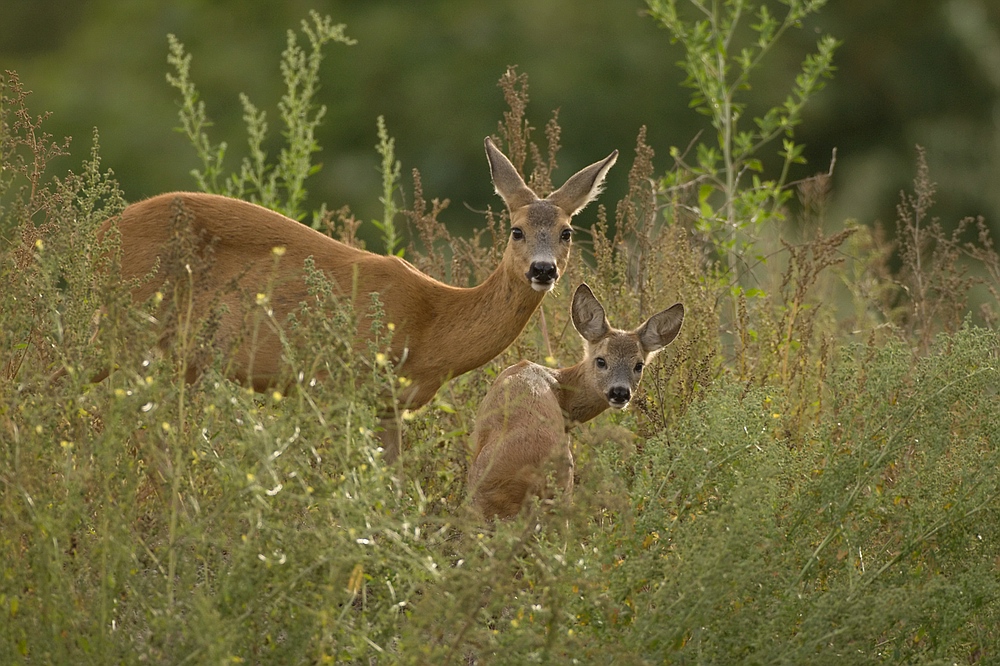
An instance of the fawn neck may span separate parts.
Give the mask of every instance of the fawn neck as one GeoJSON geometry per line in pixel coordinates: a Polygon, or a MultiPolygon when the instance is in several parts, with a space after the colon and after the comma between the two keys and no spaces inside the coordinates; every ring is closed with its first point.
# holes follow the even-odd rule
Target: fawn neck
{"type": "Polygon", "coordinates": [[[565,417],[567,429],[573,425],[591,420],[608,408],[608,401],[601,393],[592,386],[588,370],[589,362],[585,361],[572,366],[553,370],[558,385],[556,395],[565,417]]]}

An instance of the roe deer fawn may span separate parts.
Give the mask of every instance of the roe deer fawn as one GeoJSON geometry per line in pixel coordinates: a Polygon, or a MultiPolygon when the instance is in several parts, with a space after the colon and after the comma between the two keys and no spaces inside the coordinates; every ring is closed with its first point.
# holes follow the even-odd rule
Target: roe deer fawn
{"type": "Polygon", "coordinates": [[[581,362],[571,367],[552,369],[527,361],[522,361],[504,370],[490,388],[477,413],[473,439],[475,451],[467,479],[474,503],[486,518],[508,518],[517,514],[530,494],[544,496],[546,467],[554,463],[557,481],[568,492],[572,490],[574,467],[568,432],[574,424],[588,421],[608,408],[621,409],[626,407],[641,378],[643,368],[659,350],[672,342],[680,330],[684,313],[681,303],[654,315],[633,331],[611,329],[602,306],[586,284],[581,284],[573,296],[572,323],[584,340],[585,353],[581,362]]]}
{"type": "MultiPolygon", "coordinates": [[[[511,344],[567,265],[571,242],[571,218],[599,194],[608,171],[617,159],[617,151],[571,176],[563,186],[542,200],[528,187],[512,165],[487,136],[485,147],[495,189],[509,209],[512,230],[500,265],[480,286],[460,289],[434,280],[399,257],[378,255],[345,245],[307,226],[260,206],[219,195],[180,192],[163,194],[128,206],[119,217],[106,221],[102,233],[115,224],[120,232],[122,278],[143,281],[131,291],[134,302],[146,301],[163,286],[165,270],[160,264],[171,236],[171,220],[182,213],[195,239],[196,251],[211,256],[205,276],[193,276],[191,317],[204,318],[214,306],[223,305],[215,343],[234,350],[229,366],[231,378],[262,390],[272,385],[281,371],[282,353],[279,331],[266,327],[254,336],[239,336],[247,321],[246,295],[258,292],[262,285],[273,284],[270,301],[275,321],[282,322],[307,295],[302,263],[310,256],[331,281],[339,295],[352,299],[359,316],[367,312],[371,292],[379,293],[386,322],[395,325],[390,351],[399,374],[411,380],[399,398],[399,408],[417,408],[427,403],[445,381],[485,364],[511,344]],[[277,269],[274,248],[284,248],[277,269]]],[[[387,460],[397,457],[401,441],[394,405],[383,410],[381,436],[387,460]]],[[[360,323],[355,346],[362,351],[371,327],[360,323]]]]}

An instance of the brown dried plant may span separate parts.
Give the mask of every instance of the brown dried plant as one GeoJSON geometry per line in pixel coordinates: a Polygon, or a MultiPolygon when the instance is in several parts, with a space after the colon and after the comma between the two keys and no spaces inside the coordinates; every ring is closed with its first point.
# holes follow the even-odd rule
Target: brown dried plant
{"type": "Polygon", "coordinates": [[[534,129],[526,117],[526,113],[529,100],[528,91],[528,75],[518,74],[516,67],[509,67],[497,84],[502,90],[509,110],[504,112],[502,121],[498,123],[499,145],[506,145],[506,153],[512,164],[538,196],[545,197],[554,189],[551,177],[557,166],[557,154],[560,148],[561,129],[558,120],[558,109],[554,111],[544,130],[547,144],[544,160],[540,148],[532,141],[531,136],[534,129]],[[526,164],[529,154],[532,162],[532,169],[529,174],[526,170],[526,164]]]}
{"type": "Polygon", "coordinates": [[[658,234],[656,199],[653,181],[653,149],[646,144],[646,127],[642,126],[637,136],[634,160],[629,172],[627,194],[615,205],[615,225],[613,230],[609,228],[606,210],[600,206],[597,222],[591,232],[591,249],[596,267],[594,279],[615,300],[609,303],[611,314],[619,318],[627,318],[656,305],[648,303],[650,295],[649,258],[658,234]],[[628,303],[633,299],[637,300],[638,308],[629,307],[619,312],[613,311],[617,305],[628,303]]]}
{"type": "Polygon", "coordinates": [[[846,263],[843,249],[858,229],[849,227],[831,235],[823,233],[823,222],[832,173],[832,161],[830,170],[800,181],[797,186],[800,205],[797,226],[804,229],[813,229],[812,238],[796,244],[779,237],[780,250],[768,259],[772,265],[784,260],[784,268],[773,288],[755,290],[749,294],[741,292],[736,300],[733,370],[748,392],[751,387],[771,385],[782,387],[786,394],[782,414],[783,424],[787,431],[799,430],[807,421],[807,416],[819,414],[826,372],[832,351],[831,338],[836,335],[836,314],[832,306],[837,271],[829,270],[846,263]]]}
{"type": "Polygon", "coordinates": [[[363,222],[351,214],[350,207],[346,205],[334,211],[323,210],[321,214],[321,224],[326,230],[328,235],[349,246],[364,249],[364,242],[357,237],[357,231],[363,222]]]}
{"type": "Polygon", "coordinates": [[[844,253],[848,260],[836,270],[842,284],[850,293],[853,312],[844,318],[845,331],[852,334],[873,333],[883,329],[887,331],[887,323],[890,319],[885,316],[890,303],[894,300],[897,289],[891,265],[895,245],[887,235],[883,225],[877,223],[872,227],[852,222],[849,226],[856,232],[845,243],[844,253]]]}
{"type": "Polygon", "coordinates": [[[528,74],[517,74],[517,67],[509,67],[501,77],[498,83],[509,109],[503,113],[503,119],[498,125],[498,133],[503,143],[498,144],[505,153],[517,171],[523,176],[526,159],[531,128],[525,116],[528,102],[528,74]]]}
{"type": "Polygon", "coordinates": [[[486,278],[501,259],[506,236],[503,232],[506,218],[506,211],[499,217],[490,210],[483,212],[487,226],[474,229],[470,238],[453,235],[439,216],[450,204],[450,200],[434,198],[429,202],[425,199],[421,176],[418,170],[413,169],[414,190],[412,207],[402,212],[417,232],[407,248],[407,254],[413,264],[419,269],[434,277],[458,286],[471,286],[479,283],[486,278]]]}
{"type": "Polygon", "coordinates": [[[529,147],[532,155],[533,169],[528,181],[529,186],[541,197],[545,197],[555,189],[552,180],[552,173],[557,167],[557,154],[561,146],[560,144],[561,128],[558,122],[558,109],[556,109],[547,123],[544,131],[546,139],[547,149],[546,158],[542,158],[540,150],[535,143],[530,142],[529,147]]]}
{"type": "Polygon", "coordinates": [[[981,304],[980,309],[980,314],[987,325],[994,328],[1000,325],[1000,314],[996,309],[1000,303],[1000,255],[997,251],[990,230],[983,217],[977,217],[975,221],[976,227],[978,244],[970,242],[965,245],[964,250],[968,257],[979,263],[986,274],[983,283],[992,298],[992,302],[988,301],[981,304]]]}
{"type": "Polygon", "coordinates": [[[409,253],[411,260],[418,269],[438,279],[446,280],[448,259],[442,247],[453,245],[453,238],[446,226],[438,220],[438,215],[448,207],[450,201],[446,199],[442,200],[435,198],[428,204],[424,197],[422,181],[419,170],[413,168],[413,202],[410,209],[403,211],[405,216],[415,229],[423,247],[422,251],[411,242],[409,253]]]}
{"type": "Polygon", "coordinates": [[[830,236],[824,235],[821,229],[817,229],[815,238],[807,243],[794,245],[781,241],[790,256],[778,293],[779,303],[771,312],[778,315],[771,328],[770,353],[765,355],[773,365],[771,369],[772,379],[787,391],[787,412],[784,416],[784,427],[790,431],[801,431],[810,416],[815,417],[821,413],[824,383],[832,349],[831,338],[835,333],[835,324],[828,320],[835,315],[831,309],[821,310],[827,291],[818,287],[828,274],[827,269],[844,263],[841,247],[855,231],[850,227],[830,236]],[[822,326],[817,324],[825,312],[827,319],[822,326]]]}
{"type": "MultiPolygon", "coordinates": [[[[978,284],[983,284],[994,301],[1000,300],[1000,256],[996,251],[990,230],[983,218],[964,217],[948,231],[938,218],[931,216],[937,186],[931,181],[924,148],[917,146],[917,172],[914,178],[912,193],[901,192],[895,224],[895,238],[889,238],[884,226],[856,227],[858,233],[851,239],[847,252],[852,258],[842,278],[855,299],[853,324],[856,333],[875,328],[890,330],[921,352],[927,351],[938,332],[952,333],[959,329],[968,313],[970,291],[978,284]],[[965,240],[974,232],[976,240],[965,240]]],[[[982,304],[980,313],[985,323],[992,326],[1000,320],[990,302],[982,304]]]]}
{"type": "Polygon", "coordinates": [[[719,319],[715,304],[715,294],[706,278],[704,256],[692,237],[690,230],[679,224],[671,224],[662,228],[649,247],[647,266],[647,307],[679,301],[685,306],[685,324],[671,349],[649,368],[634,403],[642,417],[639,422],[640,438],[670,431],[670,427],[712,383],[720,368],[718,336],[719,319]]]}
{"type": "Polygon", "coordinates": [[[969,275],[967,266],[958,262],[963,254],[962,238],[974,222],[973,218],[966,218],[958,222],[949,234],[943,227],[937,217],[930,217],[930,210],[933,205],[937,185],[930,180],[925,150],[917,146],[917,170],[912,194],[901,193],[900,202],[897,206],[897,245],[902,267],[898,276],[899,296],[908,306],[898,312],[903,316],[896,322],[921,351],[926,351],[937,332],[955,332],[961,324],[967,305],[968,292],[978,279],[969,275]]]}

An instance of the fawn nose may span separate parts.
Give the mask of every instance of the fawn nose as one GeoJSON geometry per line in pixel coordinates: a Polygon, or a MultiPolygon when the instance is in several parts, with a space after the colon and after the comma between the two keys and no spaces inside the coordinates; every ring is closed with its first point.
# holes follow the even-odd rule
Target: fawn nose
{"type": "Polygon", "coordinates": [[[531,264],[526,276],[536,290],[548,290],[553,286],[558,277],[558,268],[554,263],[546,261],[536,261],[531,264]]]}
{"type": "Polygon", "coordinates": [[[625,387],[613,387],[608,391],[607,398],[612,407],[619,409],[627,405],[631,397],[629,388],[625,387]]]}

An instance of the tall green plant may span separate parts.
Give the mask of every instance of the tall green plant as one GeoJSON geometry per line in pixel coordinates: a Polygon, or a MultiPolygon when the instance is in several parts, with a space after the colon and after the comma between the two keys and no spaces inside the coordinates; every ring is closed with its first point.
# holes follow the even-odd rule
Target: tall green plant
{"type": "Polygon", "coordinates": [[[174,35],[168,35],[169,47],[168,63],[176,70],[166,80],[181,93],[180,129],[191,142],[203,166],[191,172],[201,190],[250,200],[297,219],[305,217],[301,207],[306,195],[305,180],[321,168],[312,162],[312,155],[320,150],[314,132],[326,113],[326,105],[316,105],[315,97],[319,87],[319,72],[323,57],[323,47],[332,41],[352,46],[356,41],[346,36],[344,24],[337,24],[313,11],[310,15],[311,21],[302,20],[301,29],[309,44],[308,52],[300,46],[294,31],[287,31],[287,43],[282,55],[281,72],[287,89],[277,106],[284,128],[285,145],[280,151],[276,162],[269,162],[264,146],[268,131],[266,112],[258,109],[244,93],[240,95],[248,136],[249,155],[243,159],[239,172],[226,175],[223,163],[228,147],[226,142],[213,143],[206,131],[212,124],[190,75],[192,57],[174,35]]]}
{"type": "Polygon", "coordinates": [[[381,170],[383,191],[380,201],[383,205],[383,221],[373,220],[373,224],[381,232],[385,245],[386,254],[399,256],[403,256],[402,237],[398,234],[395,224],[395,217],[400,212],[395,201],[395,196],[398,189],[401,169],[401,163],[395,158],[394,145],[394,139],[390,137],[383,115],[377,118],[377,129],[379,141],[376,148],[381,157],[381,170]]]}
{"type": "Polygon", "coordinates": [[[803,108],[811,96],[820,90],[834,69],[832,61],[838,42],[828,35],[818,41],[816,52],[806,57],[784,102],[756,118],[745,118],[752,77],[785,33],[822,8],[827,0],[779,0],[784,7],[783,17],[774,15],[767,3],[748,0],[647,0],[651,15],[670,32],[672,40],[684,48],[684,58],[678,63],[687,75],[684,85],[692,89],[691,106],[709,118],[716,140],[696,144],[693,164],[676,148],[670,152],[680,168],[664,177],[662,185],[668,193],[684,186],[697,185],[696,228],[709,237],[724,263],[724,272],[737,273],[763,224],[781,217],[781,207],[791,195],[786,186],[791,165],[803,162],[803,147],[793,142],[793,130],[801,121],[803,108]],[[760,152],[778,138],[782,138],[780,175],[766,180],[760,152]]]}

